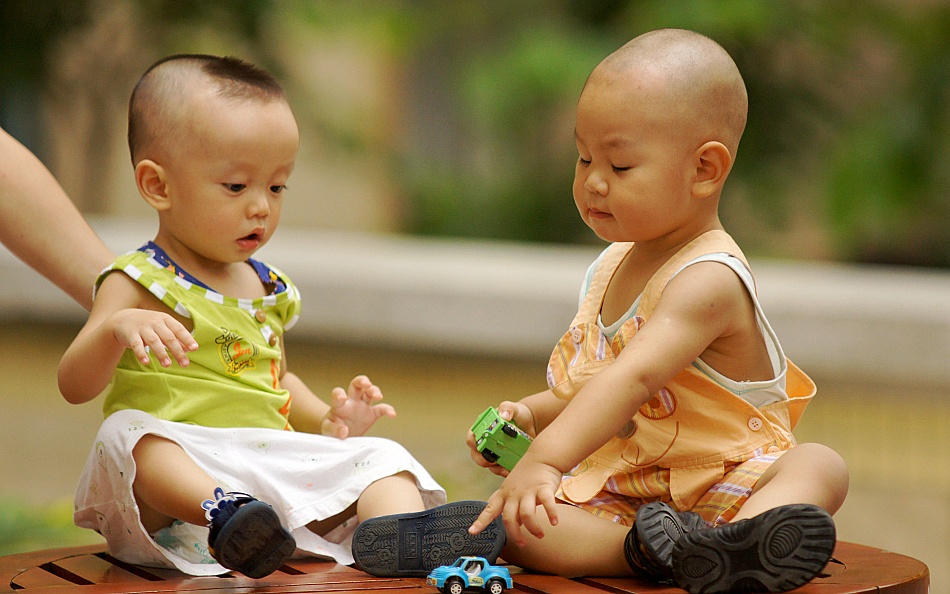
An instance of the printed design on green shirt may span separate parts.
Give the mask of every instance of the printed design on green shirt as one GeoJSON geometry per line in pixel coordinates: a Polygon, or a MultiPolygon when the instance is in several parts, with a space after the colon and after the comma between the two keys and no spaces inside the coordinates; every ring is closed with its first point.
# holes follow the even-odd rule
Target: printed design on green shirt
{"type": "Polygon", "coordinates": [[[260,350],[258,346],[232,331],[222,327],[223,334],[214,340],[219,346],[219,353],[228,375],[239,375],[246,370],[255,368],[260,350]]]}

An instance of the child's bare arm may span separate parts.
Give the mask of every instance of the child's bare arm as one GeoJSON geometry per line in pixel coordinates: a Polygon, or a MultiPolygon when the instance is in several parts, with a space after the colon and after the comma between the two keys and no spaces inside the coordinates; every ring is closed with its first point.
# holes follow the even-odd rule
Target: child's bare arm
{"type": "Polygon", "coordinates": [[[292,427],[297,431],[320,434],[322,433],[322,423],[329,411],[329,405],[312,392],[298,376],[288,371],[282,375],[280,381],[281,387],[289,391],[292,397],[289,415],[289,420],[292,427]]]}
{"type": "Polygon", "coordinates": [[[181,365],[188,365],[187,353],[196,349],[197,344],[187,329],[171,315],[150,309],[140,309],[143,289],[133,281],[121,274],[111,274],[103,281],[88,320],[61,359],[58,374],[58,382],[61,393],[68,402],[78,404],[94,399],[107,386],[124,351],[130,348],[144,365],[149,363],[149,352],[164,366],[172,365],[172,357],[181,365]]]}
{"type": "MultiPolygon", "coordinates": [[[[556,397],[551,389],[525,397],[518,401],[503,401],[498,406],[498,411],[501,417],[512,422],[529,435],[534,437],[550,424],[567,405],[568,401],[556,397]]],[[[469,429],[466,439],[472,460],[478,465],[488,469],[495,474],[504,477],[508,476],[509,470],[496,463],[488,462],[477,449],[474,435],[469,429]]]]}
{"type": "MultiPolygon", "coordinates": [[[[545,390],[545,391],[525,397],[520,400],[520,404],[524,406],[530,414],[531,427],[534,431],[531,435],[536,435],[540,433],[547,427],[561,414],[568,404],[568,401],[557,397],[552,390],[545,390]]],[[[514,419],[516,423],[520,426],[519,419],[514,419]]],[[[504,403],[501,404],[500,410],[504,408],[504,403]]]]}
{"type": "Polygon", "coordinates": [[[562,475],[606,443],[661,387],[723,337],[731,334],[747,306],[745,289],[738,277],[725,266],[715,263],[702,263],[688,267],[670,282],[650,319],[618,356],[614,363],[592,378],[560,414],[540,433],[500,488],[490,499],[485,511],[473,525],[472,531],[480,531],[495,517],[503,513],[508,533],[516,543],[524,543],[520,524],[537,538],[544,535],[535,517],[536,505],[543,505],[552,523],[558,522],[554,495],[562,475]]]}

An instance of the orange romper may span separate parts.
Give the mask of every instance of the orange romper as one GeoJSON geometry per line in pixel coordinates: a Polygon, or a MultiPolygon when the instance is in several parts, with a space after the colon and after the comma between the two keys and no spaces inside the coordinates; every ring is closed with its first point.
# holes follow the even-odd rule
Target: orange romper
{"type": "MultiPolygon", "coordinates": [[[[779,455],[796,444],[792,430],[815,392],[814,382],[798,368],[784,357],[778,349],[786,389],[779,400],[757,407],[719,384],[695,363],[677,374],[628,422],[624,429],[565,476],[557,493],[559,499],[616,522],[631,526],[637,510],[644,503],[659,500],[670,503],[675,509],[697,511],[710,526],[728,522],[746,500],[759,477],[779,455]]],[[[585,298],[568,332],[561,338],[552,355],[547,369],[548,385],[559,398],[571,399],[591,377],[611,363],[643,324],[647,323],[667,283],[687,264],[707,254],[729,254],[748,266],[740,249],[726,232],[710,231],[692,241],[660,268],[648,282],[632,315],[611,338],[606,337],[597,322],[609,282],[633,243],[613,243],[601,258],[585,298]]]]}

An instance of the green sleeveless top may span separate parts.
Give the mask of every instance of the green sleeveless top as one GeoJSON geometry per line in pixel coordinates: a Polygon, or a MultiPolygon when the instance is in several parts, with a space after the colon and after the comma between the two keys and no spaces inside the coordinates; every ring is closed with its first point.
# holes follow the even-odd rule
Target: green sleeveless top
{"type": "Polygon", "coordinates": [[[269,269],[272,278],[285,286],[285,290],[254,300],[228,297],[189,281],[164,266],[148,251],[134,251],[119,257],[100,276],[96,284],[97,289],[107,274],[119,271],[137,281],[172,310],[193,322],[193,335],[200,348],[189,354],[190,364],[184,368],[174,363],[165,369],[152,356],[147,366],[141,364],[129,349],[124,353],[106,393],[103,409],[104,417],[123,409],[141,410],[161,419],[211,427],[248,427],[289,429],[290,394],[279,386],[279,371],[281,355],[279,337],[296,322],[301,308],[299,293],[287,277],[275,269],[269,269]]]}

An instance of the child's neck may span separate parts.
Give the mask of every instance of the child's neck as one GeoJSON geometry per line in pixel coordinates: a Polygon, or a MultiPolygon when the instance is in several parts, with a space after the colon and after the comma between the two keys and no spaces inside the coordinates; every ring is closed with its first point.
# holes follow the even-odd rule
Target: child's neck
{"type": "Polygon", "coordinates": [[[717,216],[706,220],[698,220],[689,225],[680,228],[655,239],[642,241],[636,241],[631,256],[644,263],[659,261],[661,264],[674,255],[681,249],[700,236],[710,231],[724,229],[717,216]]]}
{"type": "Polygon", "coordinates": [[[240,298],[255,299],[265,296],[266,291],[255,270],[246,261],[236,262],[221,262],[202,257],[197,253],[191,250],[178,248],[177,244],[157,237],[154,241],[176,265],[199,280],[214,291],[223,295],[240,298]]]}
{"type": "Polygon", "coordinates": [[[670,234],[656,240],[636,242],[618,267],[608,286],[601,311],[602,322],[606,325],[613,323],[628,311],[633,303],[643,291],[649,281],[660,268],[683,248],[698,237],[709,231],[723,230],[717,219],[714,224],[703,226],[685,233],[670,234]]]}

